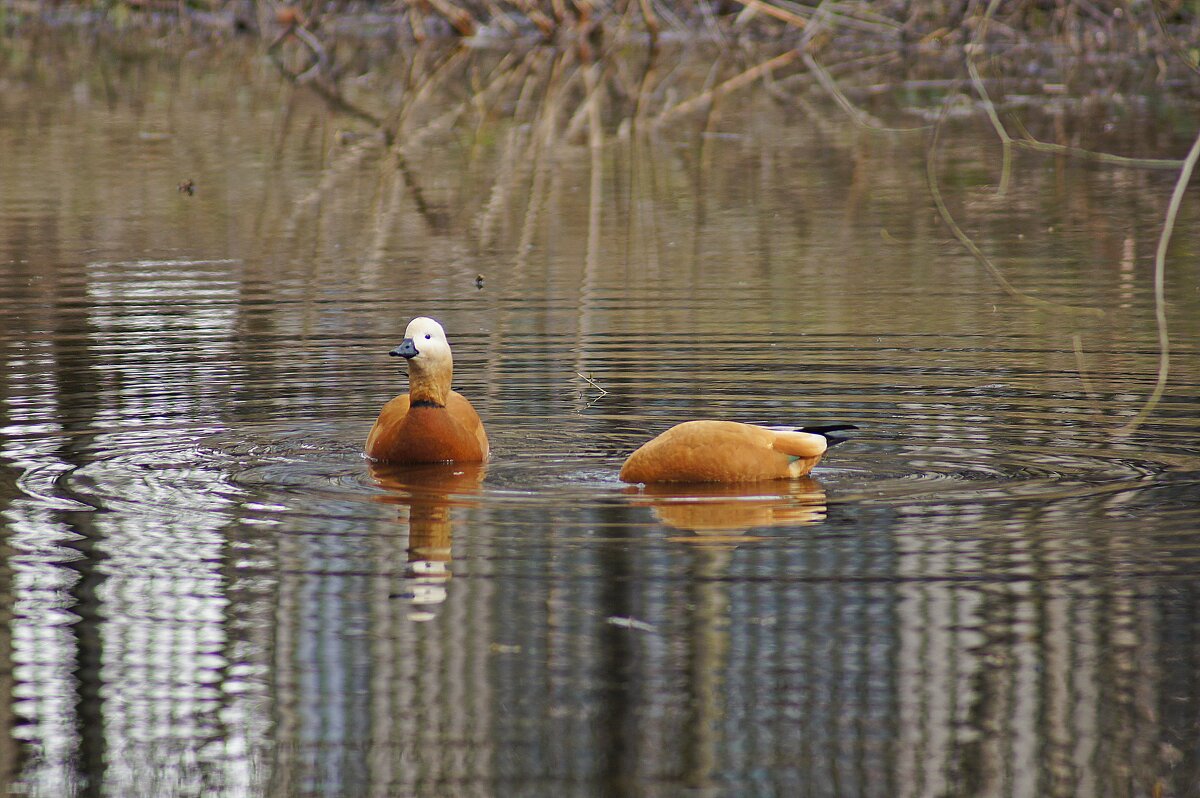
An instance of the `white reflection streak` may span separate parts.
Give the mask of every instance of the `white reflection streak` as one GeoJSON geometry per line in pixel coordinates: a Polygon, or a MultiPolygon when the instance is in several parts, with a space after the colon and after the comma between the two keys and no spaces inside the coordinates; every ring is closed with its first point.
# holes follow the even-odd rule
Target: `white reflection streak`
{"type": "Polygon", "coordinates": [[[232,261],[139,261],[124,263],[98,263],[89,265],[89,320],[94,330],[89,347],[106,386],[101,390],[98,418],[106,421],[102,426],[133,426],[181,417],[194,421],[209,418],[214,410],[213,392],[221,387],[230,388],[221,377],[231,360],[239,315],[240,284],[231,274],[232,261]]]}
{"type": "Polygon", "coordinates": [[[49,341],[11,341],[3,372],[8,383],[5,399],[5,425],[0,431],[0,460],[22,471],[20,487],[30,498],[15,498],[1,514],[7,533],[12,600],[13,712],[27,722],[15,727],[13,735],[34,749],[33,763],[22,771],[22,779],[32,794],[69,795],[75,789],[73,775],[62,765],[75,757],[79,742],[74,723],[74,615],[63,608],[63,595],[77,582],[77,573],[61,566],[79,555],[62,544],[75,536],[56,517],[55,509],[77,508],[76,503],[55,496],[55,479],[70,468],[56,456],[64,444],[59,417],[58,392],[51,378],[53,361],[49,341]]]}
{"type": "MultiPolygon", "coordinates": [[[[154,478],[128,479],[125,488],[138,511],[96,518],[105,577],[98,594],[103,658],[101,677],[108,767],[104,787],[113,794],[134,794],[150,790],[242,794],[253,791],[264,770],[253,763],[267,733],[263,700],[247,679],[230,676],[248,663],[231,659],[236,644],[226,631],[246,610],[231,605],[229,576],[224,572],[227,516],[215,511],[229,504],[210,481],[221,477],[201,468],[154,478]]],[[[100,467],[98,479],[129,476],[123,458],[178,467],[196,431],[221,427],[219,395],[229,394],[229,379],[223,374],[232,360],[239,316],[240,285],[230,267],[235,261],[139,261],[91,264],[88,291],[92,359],[100,376],[92,427],[103,431],[92,440],[96,450],[116,459],[100,467]]],[[[248,650],[241,655],[262,661],[262,651],[248,650]]]]}
{"type": "Polygon", "coordinates": [[[979,658],[972,653],[978,642],[965,630],[978,628],[979,594],[938,578],[970,570],[971,553],[964,554],[962,541],[951,542],[932,530],[898,535],[900,592],[898,643],[899,754],[897,758],[899,797],[948,794],[954,785],[948,780],[958,747],[965,741],[955,738],[956,730],[963,729],[972,691],[971,682],[980,668],[979,658]]]}

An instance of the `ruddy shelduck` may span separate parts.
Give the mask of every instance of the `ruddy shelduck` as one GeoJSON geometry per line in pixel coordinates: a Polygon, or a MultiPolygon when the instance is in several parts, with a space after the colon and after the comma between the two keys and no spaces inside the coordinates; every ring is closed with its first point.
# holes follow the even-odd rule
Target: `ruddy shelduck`
{"type": "Polygon", "coordinates": [[[833,425],[805,428],[768,427],[730,421],[698,420],[678,424],[640,447],[629,456],[619,474],[620,480],[631,483],[687,482],[698,483],[722,482],[726,483],[798,478],[809,473],[830,446],[841,441],[827,434],[838,430],[855,429],[853,425],[833,425]]]}
{"type": "Polygon", "coordinates": [[[391,463],[481,462],[486,460],[489,452],[488,440],[481,420],[469,401],[451,388],[453,365],[451,350],[442,327],[436,320],[419,316],[409,323],[402,343],[388,354],[406,359],[409,377],[409,393],[398,396],[385,404],[368,436],[365,449],[367,456],[375,461],[391,463]]]}

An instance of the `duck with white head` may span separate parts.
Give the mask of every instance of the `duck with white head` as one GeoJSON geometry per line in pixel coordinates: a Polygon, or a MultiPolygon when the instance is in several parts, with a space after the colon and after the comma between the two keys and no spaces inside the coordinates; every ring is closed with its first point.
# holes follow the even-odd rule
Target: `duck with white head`
{"type": "Polygon", "coordinates": [[[409,377],[409,392],[396,397],[385,404],[368,436],[365,449],[367,456],[378,463],[482,462],[488,458],[489,444],[481,420],[469,401],[451,388],[453,365],[451,349],[442,326],[432,318],[418,317],[409,322],[402,343],[391,351],[390,355],[406,358],[409,377]]]}

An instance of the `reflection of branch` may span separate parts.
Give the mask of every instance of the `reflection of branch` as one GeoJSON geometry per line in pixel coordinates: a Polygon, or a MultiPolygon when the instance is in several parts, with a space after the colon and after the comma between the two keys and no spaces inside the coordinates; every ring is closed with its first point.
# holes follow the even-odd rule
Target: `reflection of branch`
{"type": "Polygon", "coordinates": [[[1089,150],[1037,140],[1024,128],[1018,120],[1014,120],[1024,137],[1012,139],[1013,144],[1029,150],[1074,156],[1079,158],[1133,168],[1160,169],[1177,169],[1183,166],[1184,162],[1177,159],[1136,158],[1089,150]]]}
{"type": "Polygon", "coordinates": [[[858,108],[846,97],[829,71],[816,61],[809,49],[809,42],[820,32],[831,25],[829,21],[838,19],[828,8],[827,0],[822,0],[804,34],[800,46],[803,51],[803,60],[809,71],[823,88],[850,117],[854,123],[866,129],[887,132],[909,132],[923,130],[925,127],[907,128],[888,128],[868,113],[858,108]]]}
{"type": "MultiPolygon", "coordinates": [[[[498,167],[492,188],[477,220],[478,243],[483,249],[492,246],[499,221],[508,210],[533,166],[545,160],[536,153],[537,144],[528,128],[523,125],[514,125],[505,131],[506,143],[498,146],[498,167]]],[[[539,86],[546,77],[544,73],[548,67],[552,74],[551,85],[557,80],[558,58],[553,62],[546,61],[547,50],[540,50],[521,62],[520,70],[513,70],[515,76],[518,72],[524,76],[524,81],[517,91],[519,96],[512,114],[514,120],[527,120],[539,86]]],[[[478,95],[477,104],[484,113],[484,94],[490,90],[489,86],[478,95]]]]}
{"type": "MultiPolygon", "coordinates": [[[[399,108],[392,116],[398,139],[402,131],[404,146],[410,146],[414,135],[419,135],[422,131],[415,133],[404,130],[408,120],[429,97],[439,96],[438,91],[447,75],[456,75],[454,68],[460,63],[469,58],[469,53],[465,48],[459,47],[452,51],[430,70],[423,63],[419,72],[421,78],[417,85],[407,92],[404,100],[399,108]]],[[[455,120],[466,107],[466,101],[455,105],[438,118],[455,120]]],[[[423,130],[430,130],[438,120],[427,124],[423,130]]],[[[410,71],[410,75],[418,71],[415,65],[410,71]]]]}
{"type": "Polygon", "coordinates": [[[782,21],[801,29],[808,25],[808,20],[784,9],[759,0],[735,0],[740,4],[750,9],[782,21]]]}
{"type": "Polygon", "coordinates": [[[461,36],[468,37],[473,36],[479,24],[472,15],[447,0],[428,0],[431,6],[450,23],[461,36]]]}
{"type": "Polygon", "coordinates": [[[586,297],[592,287],[593,278],[599,267],[599,251],[601,238],[604,176],[603,163],[603,133],[601,121],[600,88],[601,67],[599,62],[586,66],[583,71],[587,94],[584,104],[587,109],[589,136],[590,166],[587,250],[585,261],[585,279],[583,289],[586,297]]]}
{"type": "Polygon", "coordinates": [[[1074,351],[1076,358],[1076,366],[1080,381],[1085,394],[1095,409],[1099,412],[1099,407],[1096,394],[1089,378],[1085,367],[1082,335],[1075,333],[1072,337],[1074,351]]]}
{"type": "MultiPolygon", "coordinates": [[[[835,19],[840,25],[871,33],[894,30],[901,27],[897,22],[881,14],[876,14],[866,7],[858,7],[837,3],[827,3],[823,0],[817,10],[813,12],[811,20],[786,9],[763,0],[734,0],[749,9],[777,19],[802,29],[811,24],[819,15],[835,19]]],[[[812,11],[797,4],[791,4],[806,11],[812,11]]]]}
{"type": "Polygon", "coordinates": [[[384,137],[386,142],[390,143],[393,137],[391,131],[386,130],[380,118],[346,100],[336,87],[323,81],[313,81],[305,84],[329,104],[333,110],[337,111],[366,122],[380,130],[384,137]]]}
{"type": "Polygon", "coordinates": [[[885,126],[881,121],[876,119],[866,112],[854,106],[837,85],[831,74],[810,55],[806,52],[803,57],[804,62],[820,84],[833,98],[837,103],[850,117],[854,123],[866,129],[884,132],[915,132],[925,130],[927,126],[922,126],[907,128],[894,128],[885,126]]]}
{"type": "MultiPolygon", "coordinates": [[[[1002,149],[1002,156],[1001,177],[997,193],[1000,197],[1006,195],[1011,175],[1013,139],[1004,127],[998,115],[972,58],[968,55],[967,66],[974,88],[979,95],[984,106],[985,112],[994,129],[1001,141],[1002,149]]],[[[980,31],[984,31],[984,25],[980,25],[980,31]]]]}
{"type": "Polygon", "coordinates": [[[329,77],[330,65],[327,52],[317,38],[299,22],[293,22],[268,48],[269,55],[281,74],[294,84],[306,86],[328,103],[334,110],[367,122],[384,133],[390,143],[391,137],[390,131],[385,130],[381,119],[349,102],[344,97],[329,77]],[[290,34],[307,47],[312,55],[312,64],[302,72],[298,73],[292,71],[285,66],[278,52],[290,34]]]}
{"type": "Polygon", "coordinates": [[[657,47],[660,25],[657,17],[654,12],[651,0],[639,0],[640,7],[645,25],[649,34],[651,46],[653,48],[657,47]]]}
{"type": "Polygon", "coordinates": [[[1183,164],[1177,160],[1132,158],[1040,141],[1028,133],[1018,120],[1014,120],[1021,130],[1023,138],[1015,139],[1008,132],[1000,119],[971,54],[981,49],[988,25],[999,0],[992,0],[982,17],[972,41],[973,47],[969,47],[966,65],[976,92],[979,96],[989,120],[1001,141],[1003,152],[1002,171],[998,194],[1003,196],[1007,191],[1011,168],[1011,148],[1015,145],[1029,150],[1076,156],[1081,158],[1130,167],[1176,169],[1183,164]]]}
{"type": "MultiPolygon", "coordinates": [[[[331,68],[327,52],[319,40],[299,22],[293,22],[285,32],[272,43],[268,50],[279,71],[294,84],[306,86],[320,96],[334,110],[365,121],[382,133],[386,144],[392,151],[396,168],[402,177],[413,199],[416,209],[434,233],[444,233],[449,226],[446,214],[430,205],[420,182],[410,166],[404,151],[397,142],[397,133],[404,121],[404,112],[393,127],[389,127],[384,120],[346,100],[329,76],[331,68]],[[282,62],[278,51],[290,33],[312,53],[313,63],[301,73],[292,72],[282,62]]],[[[405,110],[411,110],[414,101],[409,103],[405,110]]],[[[452,63],[456,56],[452,55],[447,61],[452,63]]],[[[442,74],[440,69],[434,76],[442,74]]]]}
{"type": "Polygon", "coordinates": [[[757,65],[692,98],[663,111],[655,122],[658,126],[678,116],[693,112],[732,92],[749,85],[771,71],[787,65],[801,56],[798,50],[790,50],[757,65]]]}
{"type": "Polygon", "coordinates": [[[1011,296],[1024,302],[1046,310],[1099,317],[1104,315],[1102,310],[1095,308],[1068,306],[1031,296],[1020,291],[1011,284],[991,261],[965,233],[954,220],[945,204],[938,186],[936,168],[937,143],[942,120],[940,119],[934,127],[926,162],[928,183],[933,200],[941,217],[959,241],[985,268],[1003,289],[1011,296]]]}
{"type": "Polygon", "coordinates": [[[314,55],[315,59],[313,65],[303,73],[295,76],[295,80],[300,83],[321,75],[327,72],[329,64],[328,54],[320,42],[303,24],[293,23],[289,31],[299,40],[307,46],[314,55]]]}
{"type": "Polygon", "coordinates": [[[1155,408],[1164,392],[1169,372],[1169,335],[1167,325],[1165,301],[1165,262],[1168,247],[1180,205],[1197,161],[1200,157],[1200,134],[1186,157],[1170,201],[1156,253],[1154,282],[1155,300],[1155,312],[1159,345],[1159,363],[1157,380],[1155,388],[1143,407],[1131,421],[1118,430],[1118,434],[1126,434],[1136,429],[1155,408]]]}
{"type": "Polygon", "coordinates": [[[450,220],[446,211],[432,207],[427,200],[422,185],[410,167],[407,159],[401,151],[394,149],[393,154],[397,168],[408,187],[419,215],[424,219],[434,233],[445,233],[450,227],[450,220]]]}
{"type": "Polygon", "coordinates": [[[1200,69],[1189,54],[1175,37],[1168,32],[1157,3],[1151,2],[1150,6],[1155,22],[1156,27],[1160,35],[1172,48],[1178,58],[1190,69],[1200,75],[1200,69]]]}
{"type": "Polygon", "coordinates": [[[1007,193],[1011,175],[1012,159],[1012,139],[1001,122],[975,64],[973,54],[982,50],[989,24],[1000,0],[991,0],[983,15],[972,39],[971,45],[966,48],[967,55],[966,64],[974,87],[984,105],[985,111],[992,125],[1001,141],[1002,151],[1001,177],[997,194],[1004,197],[1007,193]]]}
{"type": "Polygon", "coordinates": [[[532,251],[538,223],[549,192],[547,185],[551,179],[554,143],[558,139],[558,122],[562,100],[578,73],[570,62],[572,50],[558,52],[552,63],[542,99],[537,105],[541,118],[531,125],[531,136],[528,148],[528,158],[534,167],[514,265],[515,277],[522,277],[532,251]]]}
{"type": "Polygon", "coordinates": [[[330,163],[326,164],[321,171],[319,181],[310,191],[293,202],[293,210],[281,226],[284,237],[291,238],[300,226],[302,215],[311,210],[333,191],[338,181],[351,171],[359,167],[367,155],[378,149],[378,141],[367,137],[346,147],[333,150],[330,163]]]}

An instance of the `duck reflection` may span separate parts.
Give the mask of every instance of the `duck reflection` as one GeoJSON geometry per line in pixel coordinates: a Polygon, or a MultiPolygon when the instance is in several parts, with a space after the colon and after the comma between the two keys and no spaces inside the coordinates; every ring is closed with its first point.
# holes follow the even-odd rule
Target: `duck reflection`
{"type": "Polygon", "coordinates": [[[683,780],[692,791],[702,794],[719,791],[722,763],[729,746],[726,718],[729,691],[732,612],[729,576],[738,543],[760,539],[745,530],[774,526],[815,524],[826,519],[826,493],[817,479],[806,477],[797,479],[746,483],[657,483],[630,490],[636,504],[650,506],[657,519],[664,524],[694,534],[667,538],[673,542],[699,544],[688,549],[691,579],[687,580],[687,606],[691,608],[688,641],[689,672],[687,735],[682,739],[683,780]]]}
{"type": "Polygon", "coordinates": [[[406,571],[407,589],[395,595],[411,604],[409,618],[416,621],[426,621],[435,618],[433,610],[447,598],[446,583],[451,579],[453,508],[474,505],[486,468],[483,464],[439,463],[406,465],[386,464],[371,464],[371,474],[376,483],[389,492],[376,498],[381,502],[406,506],[409,537],[407,550],[408,560],[406,571]]]}
{"type": "Polygon", "coordinates": [[[731,534],[754,528],[818,523],[825,519],[827,508],[826,492],[815,478],[806,477],[798,479],[745,483],[702,483],[696,484],[666,483],[650,484],[631,490],[639,499],[638,503],[650,506],[658,519],[668,526],[693,532],[702,537],[681,538],[680,540],[705,540],[709,542],[751,540],[754,536],[731,534]]]}

